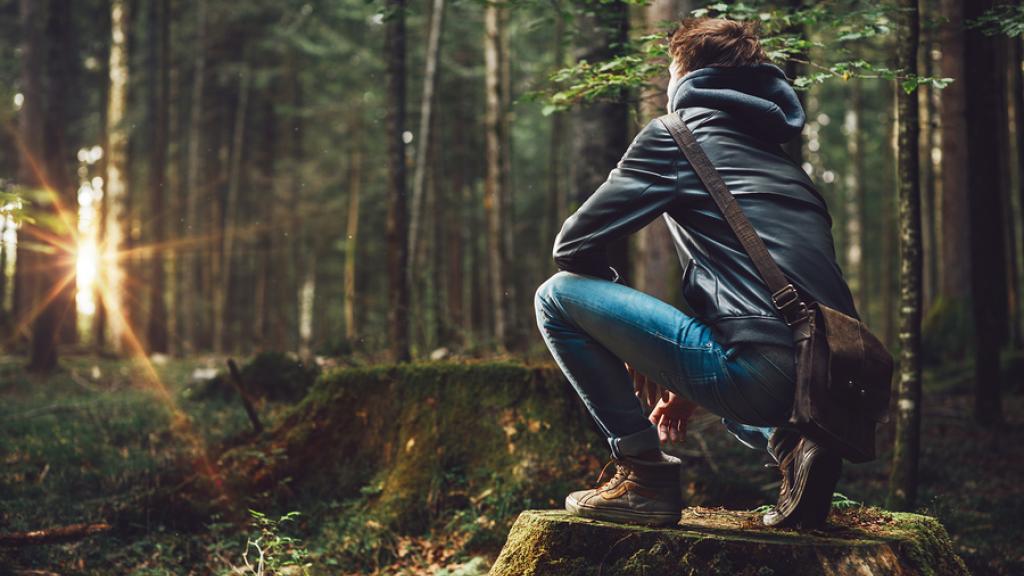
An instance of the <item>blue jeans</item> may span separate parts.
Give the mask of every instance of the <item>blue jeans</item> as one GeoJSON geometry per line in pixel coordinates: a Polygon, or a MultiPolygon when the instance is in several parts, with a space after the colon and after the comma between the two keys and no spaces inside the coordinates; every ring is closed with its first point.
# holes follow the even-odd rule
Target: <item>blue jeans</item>
{"type": "Polygon", "coordinates": [[[722,417],[723,424],[737,439],[750,448],[767,450],[767,441],[776,426],[785,425],[792,404],[795,386],[795,366],[792,346],[740,343],[724,348],[715,341],[709,327],[665,302],[633,288],[592,276],[560,270],[539,286],[534,296],[537,325],[552,355],[609,442],[613,456],[634,455],[659,447],[659,437],[634,393],[624,362],[664,387],[722,417]]]}

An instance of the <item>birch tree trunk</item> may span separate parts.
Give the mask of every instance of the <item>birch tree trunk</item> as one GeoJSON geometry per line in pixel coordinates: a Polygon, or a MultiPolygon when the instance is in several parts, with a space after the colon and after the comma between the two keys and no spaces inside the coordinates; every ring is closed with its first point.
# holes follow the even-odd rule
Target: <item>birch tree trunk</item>
{"type": "Polygon", "coordinates": [[[846,267],[846,277],[858,309],[866,310],[866,287],[863,258],[864,250],[864,240],[862,232],[864,220],[864,143],[862,119],[863,109],[863,97],[861,80],[853,79],[850,86],[850,101],[844,122],[847,141],[848,164],[846,182],[846,267]]]}
{"type": "MultiPolygon", "coordinates": [[[[897,395],[896,431],[887,507],[896,510],[912,510],[916,506],[920,438],[921,392],[920,340],[921,336],[922,274],[919,150],[919,106],[918,93],[908,93],[897,85],[899,205],[900,253],[900,322],[899,330],[900,354],[897,395]]],[[[919,34],[917,0],[902,0],[900,14],[897,53],[897,68],[916,75],[919,34]]]]}
{"type": "Polygon", "coordinates": [[[119,258],[119,253],[124,245],[124,227],[127,217],[125,206],[127,192],[126,183],[127,169],[126,160],[128,139],[124,122],[127,101],[128,67],[127,35],[128,19],[125,0],[111,0],[111,29],[112,39],[110,51],[109,74],[110,79],[107,116],[108,149],[106,153],[106,172],[104,198],[105,208],[103,255],[104,264],[100,268],[101,288],[100,293],[105,313],[105,330],[108,346],[115,352],[122,351],[127,328],[123,297],[124,292],[122,263],[119,258]]]}

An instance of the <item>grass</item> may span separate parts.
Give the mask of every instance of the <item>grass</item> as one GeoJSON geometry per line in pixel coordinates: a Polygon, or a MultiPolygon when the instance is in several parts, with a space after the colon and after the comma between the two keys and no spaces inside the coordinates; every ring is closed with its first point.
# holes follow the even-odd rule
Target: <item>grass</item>
{"type": "MultiPolygon", "coordinates": [[[[165,390],[154,384],[143,364],[83,357],[65,358],[61,372],[42,380],[23,373],[21,358],[0,358],[0,531],[5,533],[85,522],[111,522],[114,531],[72,543],[0,550],[0,561],[5,569],[39,569],[65,574],[225,574],[242,563],[246,542],[261,535],[259,524],[241,525],[221,516],[188,517],[162,497],[194,472],[203,455],[214,461],[227,448],[245,450],[252,432],[240,403],[229,395],[198,398],[189,377],[197,366],[221,366],[210,359],[169,360],[154,367],[165,390]]],[[[936,516],[946,527],[958,551],[976,576],[1024,574],[1024,444],[1024,396],[1017,384],[1021,363],[1010,358],[1003,404],[1008,423],[998,431],[980,428],[971,421],[971,389],[963,367],[927,373],[922,436],[921,484],[917,512],[936,516]]],[[[468,490],[466,471],[452,470],[437,480],[445,493],[434,492],[448,506],[431,525],[411,533],[392,532],[367,503],[380,499],[382,484],[365,484],[347,496],[298,491],[273,509],[260,509],[266,518],[279,518],[294,509],[303,512],[293,520],[276,526],[274,534],[307,551],[313,574],[361,572],[385,574],[482,574],[504,540],[505,521],[523,507],[558,507],[549,501],[525,501],[521,488],[494,480],[492,491],[468,490]]],[[[752,509],[774,500],[778,472],[761,466],[768,458],[737,443],[713,416],[704,413],[692,425],[706,445],[706,451],[693,442],[684,455],[690,504],[752,509]]],[[[846,465],[838,490],[847,502],[884,505],[890,452],[882,451],[874,463],[846,465]]],[[[270,402],[259,407],[268,428],[287,419],[289,404],[270,402]]],[[[892,423],[880,429],[880,447],[891,442],[892,423]]],[[[593,461],[586,465],[592,481],[603,462],[593,461]]],[[[233,503],[245,516],[246,501],[233,503]]]]}

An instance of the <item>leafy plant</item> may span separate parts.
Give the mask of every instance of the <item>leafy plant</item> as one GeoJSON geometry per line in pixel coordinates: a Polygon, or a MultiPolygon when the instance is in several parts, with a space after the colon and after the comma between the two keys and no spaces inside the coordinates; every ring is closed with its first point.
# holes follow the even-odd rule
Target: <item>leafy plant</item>
{"type": "Polygon", "coordinates": [[[253,510],[249,510],[257,526],[257,536],[247,539],[242,556],[244,566],[241,573],[256,576],[268,576],[282,574],[299,574],[308,575],[312,564],[308,562],[309,553],[297,539],[281,534],[281,525],[293,521],[301,514],[297,511],[289,512],[275,520],[263,513],[253,510]]]}

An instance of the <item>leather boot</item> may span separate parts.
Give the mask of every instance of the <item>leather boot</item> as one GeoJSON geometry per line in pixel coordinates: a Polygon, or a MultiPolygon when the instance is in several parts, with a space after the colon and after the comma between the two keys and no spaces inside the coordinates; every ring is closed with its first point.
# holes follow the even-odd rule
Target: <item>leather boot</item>
{"type": "Polygon", "coordinates": [[[840,457],[795,431],[777,428],[769,439],[769,451],[776,460],[782,477],[777,504],[761,518],[766,527],[790,527],[817,528],[824,524],[831,509],[832,496],[840,474],[842,461],[840,457]]]}
{"type": "Polygon", "coordinates": [[[671,525],[680,522],[682,503],[680,482],[681,462],[678,458],[662,453],[661,461],[649,461],[626,457],[611,460],[616,466],[616,472],[610,480],[593,489],[573,492],[566,497],[565,504],[566,510],[575,515],[608,521],[652,525],[671,525]]]}

